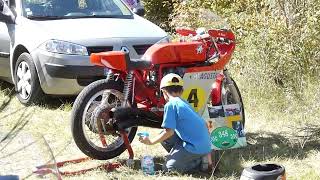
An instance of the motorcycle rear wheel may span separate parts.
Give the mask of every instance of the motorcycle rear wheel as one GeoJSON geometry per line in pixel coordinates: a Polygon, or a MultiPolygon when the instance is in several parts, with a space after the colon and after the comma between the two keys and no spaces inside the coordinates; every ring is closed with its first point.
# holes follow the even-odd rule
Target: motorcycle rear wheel
{"type": "MultiPolygon", "coordinates": [[[[111,133],[104,134],[106,140],[112,138],[111,140],[107,142],[107,146],[102,145],[99,138],[99,133],[95,132],[91,129],[94,127],[89,127],[88,123],[88,119],[93,115],[95,109],[101,102],[103,93],[107,91],[108,93],[108,102],[111,97],[110,109],[114,107],[118,107],[121,103],[119,103],[121,98],[123,89],[123,82],[119,81],[100,80],[92,83],[83,89],[76,99],[72,110],[71,121],[71,128],[73,137],[76,144],[81,151],[88,156],[95,159],[104,160],[111,159],[118,156],[123,153],[126,149],[125,145],[121,136],[119,132],[115,131],[111,133]],[[92,136],[95,140],[91,141],[92,136]]],[[[132,142],[135,136],[138,127],[132,127],[127,130],[129,141],[132,142]]]]}

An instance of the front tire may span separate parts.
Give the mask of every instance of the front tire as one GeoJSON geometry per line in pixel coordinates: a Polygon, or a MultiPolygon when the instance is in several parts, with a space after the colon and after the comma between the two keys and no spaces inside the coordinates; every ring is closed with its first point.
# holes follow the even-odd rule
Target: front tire
{"type": "Polygon", "coordinates": [[[243,127],[244,129],[245,125],[245,113],[244,106],[241,94],[239,89],[236,83],[233,78],[230,78],[231,82],[230,84],[227,84],[226,80],[223,81],[222,88],[222,93],[221,91],[222,97],[222,105],[235,104],[239,104],[240,106],[240,115],[242,119],[243,127]]]}
{"type": "Polygon", "coordinates": [[[17,94],[16,96],[21,103],[27,106],[33,104],[38,104],[44,99],[45,95],[41,88],[36,68],[34,63],[30,54],[26,53],[22,53],[18,58],[17,62],[16,63],[14,71],[15,87],[17,94]]]}
{"type": "MultiPolygon", "coordinates": [[[[89,112],[89,118],[91,117],[94,110],[92,110],[90,116],[90,109],[96,109],[94,103],[99,103],[100,97],[98,97],[107,91],[113,92],[115,95],[121,96],[123,89],[123,83],[114,81],[103,80],[99,80],[90,84],[90,85],[84,88],[76,99],[72,110],[71,121],[71,128],[73,137],[76,144],[81,151],[88,156],[95,159],[104,160],[111,159],[118,156],[126,150],[126,146],[119,135],[116,140],[112,140],[112,144],[108,143],[107,147],[102,147],[95,143],[93,143],[85,132],[87,129],[89,133],[94,134],[94,132],[86,123],[87,116],[89,112]],[[90,104],[92,101],[92,105],[90,104]]],[[[137,131],[137,127],[132,127],[128,132],[128,137],[130,142],[132,142],[137,131]]],[[[105,135],[107,137],[111,137],[115,135],[105,135]]],[[[118,102],[115,99],[114,102],[118,102]]],[[[117,104],[114,106],[117,107],[117,104]]]]}

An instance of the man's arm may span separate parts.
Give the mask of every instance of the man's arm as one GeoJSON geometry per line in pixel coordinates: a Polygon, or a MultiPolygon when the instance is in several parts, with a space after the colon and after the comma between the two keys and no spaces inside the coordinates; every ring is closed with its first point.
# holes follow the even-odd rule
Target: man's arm
{"type": "Polygon", "coordinates": [[[166,129],[163,130],[158,136],[151,140],[150,141],[149,137],[140,137],[139,140],[141,142],[148,145],[153,145],[161,142],[169,138],[174,134],[174,130],[166,128],[166,129]]]}

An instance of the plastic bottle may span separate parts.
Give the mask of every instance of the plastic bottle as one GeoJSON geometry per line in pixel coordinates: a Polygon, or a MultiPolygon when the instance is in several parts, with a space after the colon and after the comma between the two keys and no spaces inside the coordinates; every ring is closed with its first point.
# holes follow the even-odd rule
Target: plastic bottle
{"type": "Polygon", "coordinates": [[[142,157],[141,162],[141,166],[143,173],[149,175],[153,175],[155,174],[154,165],[153,156],[149,155],[146,155],[142,157]]]}
{"type": "MultiPolygon", "coordinates": [[[[155,174],[154,165],[155,167],[153,156],[149,155],[144,155],[141,159],[141,167],[144,174],[149,175],[153,175],[155,174]]],[[[145,132],[141,132],[137,134],[138,136],[143,137],[149,137],[149,133],[145,132]]]]}

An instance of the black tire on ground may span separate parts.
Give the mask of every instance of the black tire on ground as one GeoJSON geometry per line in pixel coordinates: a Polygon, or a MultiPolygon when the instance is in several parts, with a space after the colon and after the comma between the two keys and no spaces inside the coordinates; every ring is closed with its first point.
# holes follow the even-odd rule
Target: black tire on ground
{"type": "Polygon", "coordinates": [[[34,63],[30,54],[28,53],[22,53],[18,58],[18,59],[15,66],[14,73],[14,82],[17,93],[16,95],[19,101],[26,106],[34,104],[40,104],[42,100],[44,100],[46,96],[42,90],[41,86],[40,85],[38,74],[34,63]],[[30,93],[26,93],[28,94],[24,98],[18,90],[18,83],[20,78],[17,76],[19,66],[20,66],[25,63],[26,63],[31,75],[29,80],[27,80],[31,87],[30,93]]]}
{"type": "Polygon", "coordinates": [[[250,179],[259,180],[272,180],[285,179],[285,170],[284,166],[275,164],[258,164],[244,169],[240,178],[240,180],[250,179]]]}
{"type": "MultiPolygon", "coordinates": [[[[84,111],[86,106],[88,102],[95,94],[107,89],[112,89],[121,92],[123,91],[123,83],[119,82],[104,80],[100,80],[92,83],[83,89],[76,99],[73,106],[71,118],[71,127],[73,138],[76,144],[81,151],[88,156],[95,159],[104,160],[111,159],[118,156],[126,150],[125,144],[124,143],[116,149],[112,150],[105,151],[99,150],[91,146],[87,140],[84,134],[83,129],[83,119],[82,121],[84,111]]],[[[132,142],[135,136],[138,127],[132,127],[128,135],[129,141],[132,142]]]]}

